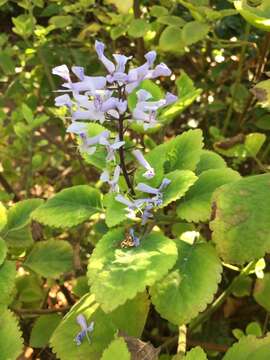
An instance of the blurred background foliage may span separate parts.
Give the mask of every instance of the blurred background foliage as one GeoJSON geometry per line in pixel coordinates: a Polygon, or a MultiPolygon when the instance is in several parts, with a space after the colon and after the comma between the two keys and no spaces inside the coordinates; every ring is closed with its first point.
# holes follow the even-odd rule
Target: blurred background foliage
{"type": "MultiPolygon", "coordinates": [[[[54,92],[59,86],[59,80],[51,75],[51,68],[62,64],[82,66],[86,68],[86,74],[102,74],[104,70],[98,62],[94,49],[95,39],[102,40],[107,46],[109,52],[121,52],[132,56],[139,64],[144,61],[143,55],[147,50],[154,49],[158,52],[159,60],[164,62],[174,71],[170,79],[160,79],[163,88],[179,94],[180,99],[170,112],[161,114],[161,119],[166,125],[155,134],[140,134],[148,148],[188,129],[201,128],[204,134],[206,148],[220,154],[230,166],[244,175],[264,173],[268,170],[270,146],[268,135],[270,128],[269,92],[267,102],[254,87],[257,83],[268,79],[270,69],[267,59],[270,48],[270,37],[269,30],[262,19],[269,18],[269,8],[257,10],[257,0],[237,1],[238,7],[228,0],[76,0],[0,0],[0,195],[0,201],[6,204],[31,197],[47,198],[65,187],[97,181],[99,176],[95,169],[81,160],[72,136],[65,134],[65,126],[68,121],[64,109],[54,107],[54,92]]],[[[241,299],[230,298],[222,310],[225,318],[216,323],[206,324],[201,342],[211,339],[218,343],[221,338],[222,347],[208,345],[210,353],[215,356],[234,340],[231,329],[238,326],[255,305],[249,300],[242,302],[241,297],[247,296],[252,283],[240,284],[234,294],[241,299]]],[[[43,302],[44,291],[41,280],[33,275],[17,278],[18,304],[25,308],[43,302]],[[32,291],[26,292],[28,286],[32,291]]],[[[53,236],[72,241],[80,235],[85,253],[89,253],[95,242],[107,229],[104,223],[98,222],[89,230],[86,225],[63,233],[47,229],[47,237],[53,236]],[[86,239],[91,235],[91,243],[86,239]]],[[[51,299],[55,298],[60,286],[63,297],[57,300],[66,305],[73,302],[72,296],[82,296],[86,291],[85,277],[78,278],[71,296],[68,287],[60,283],[55,294],[51,293],[51,299]]],[[[151,313],[151,332],[146,327],[145,334],[151,340],[174,333],[175,329],[158,323],[155,313],[151,313]],[[152,332],[152,328],[163,331],[162,335],[152,332]]],[[[252,323],[246,328],[246,333],[258,333],[258,325],[252,323]]],[[[41,236],[39,226],[34,223],[33,234],[37,240],[41,236]]],[[[42,355],[44,359],[54,359],[48,348],[42,355]]],[[[53,329],[59,321],[58,315],[51,318],[53,329]]],[[[31,338],[30,342],[40,345],[39,339],[31,338]]],[[[154,93],[155,83],[146,84],[154,93]]],[[[242,333],[235,331],[235,338],[241,337],[242,333]]],[[[28,333],[27,321],[23,330],[28,333]]]]}
{"type": "MultiPolygon", "coordinates": [[[[9,200],[15,192],[19,198],[27,195],[47,197],[50,193],[70,184],[80,184],[96,178],[95,170],[84,167],[71,140],[66,140],[64,131],[65,115],[62,109],[56,109],[53,104],[54,92],[59,86],[58,80],[51,75],[51,68],[60,64],[85,66],[87,73],[99,74],[103,71],[92,48],[96,38],[106,43],[110,51],[121,51],[132,55],[142,63],[145,50],[156,49],[161,61],[166,62],[173,71],[172,79],[176,78],[182,102],[170,118],[170,126],[162,130],[169,136],[190,128],[199,127],[203,129],[208,148],[214,148],[237,168],[247,174],[259,171],[269,154],[269,146],[264,143],[264,150],[257,156],[258,151],[265,141],[264,133],[270,130],[270,111],[254,104],[255,100],[250,90],[258,81],[267,78],[264,71],[265,56],[269,49],[269,36],[267,32],[250,26],[237,12],[231,1],[224,0],[212,1],[205,0],[179,1],[170,0],[158,1],[118,0],[96,1],[92,0],[64,1],[27,0],[9,1],[1,0],[0,71],[1,93],[0,129],[1,165],[1,185],[0,200],[9,200]],[[246,142],[256,143],[252,152],[246,149],[246,142]],[[186,111],[181,112],[192,103],[186,111]]],[[[165,88],[171,87],[171,80],[162,80],[165,88]]],[[[164,134],[158,134],[160,140],[164,134]]]]}

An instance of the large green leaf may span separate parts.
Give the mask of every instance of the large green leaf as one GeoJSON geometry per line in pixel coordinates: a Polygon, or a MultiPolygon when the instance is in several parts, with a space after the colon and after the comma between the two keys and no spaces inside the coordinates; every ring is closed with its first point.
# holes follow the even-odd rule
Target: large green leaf
{"type": "Polygon", "coordinates": [[[30,253],[27,257],[24,264],[32,270],[36,272],[40,275],[47,278],[47,277],[56,278],[62,274],[66,272],[71,271],[73,266],[73,252],[72,247],[67,241],[61,240],[56,240],[52,239],[50,240],[37,242],[30,253]]]}
{"type": "Polygon", "coordinates": [[[11,295],[15,285],[16,269],[15,263],[11,261],[5,261],[0,267],[0,304],[8,305],[12,300],[11,295]]]}
{"type": "Polygon", "coordinates": [[[62,316],[57,314],[49,314],[47,315],[43,315],[38,318],[35,322],[31,332],[30,341],[30,346],[34,347],[35,348],[41,348],[46,346],[49,342],[49,340],[52,334],[56,328],[59,324],[62,318],[62,316]]]}
{"type": "Polygon", "coordinates": [[[196,174],[200,174],[204,171],[212,169],[226,168],[226,163],[222,157],[216,153],[212,151],[203,149],[201,153],[200,161],[197,165],[196,170],[196,174]]]}
{"type": "Polygon", "coordinates": [[[233,2],[238,12],[243,16],[245,20],[254,26],[260,29],[262,29],[266,31],[270,31],[270,7],[269,0],[263,0],[259,2],[258,6],[250,6],[249,2],[246,0],[238,0],[233,2]]]}
{"type": "Polygon", "coordinates": [[[181,198],[195,182],[197,179],[196,175],[191,171],[189,170],[176,170],[168,174],[166,174],[166,178],[170,179],[171,183],[166,187],[164,191],[163,202],[163,207],[167,206],[168,204],[181,198]]]}
{"type": "Polygon", "coordinates": [[[100,195],[99,191],[87,185],[80,185],[65,189],[58,193],[47,201],[44,205],[41,206],[33,212],[32,217],[37,221],[49,226],[63,228],[68,228],[79,224],[89,219],[93,215],[100,211],[101,211],[100,195]]]}
{"type": "Polygon", "coordinates": [[[263,257],[265,253],[270,251],[270,230],[269,226],[270,220],[270,174],[251,176],[223,186],[216,190],[213,197],[213,202],[215,210],[214,220],[209,224],[213,232],[212,237],[220,256],[228,263],[242,264],[251,260],[263,257]]]}
{"type": "Polygon", "coordinates": [[[132,300],[128,301],[113,312],[109,314],[105,314],[100,308],[99,304],[95,302],[95,298],[92,294],[87,294],[76,304],[75,304],[56,329],[51,339],[51,343],[53,346],[53,351],[57,353],[58,357],[62,360],[86,360],[84,359],[95,360],[100,359],[102,353],[108,346],[113,339],[118,330],[126,333],[127,335],[139,337],[143,330],[147,315],[149,306],[149,302],[145,294],[139,294],[132,300]],[[83,314],[89,323],[94,320],[94,330],[91,337],[93,342],[89,344],[86,338],[81,345],[77,346],[73,340],[80,330],[80,328],[75,319],[79,314],[83,314]]]}
{"type": "Polygon", "coordinates": [[[182,200],[177,208],[177,212],[178,216],[190,222],[203,222],[209,220],[211,215],[211,198],[214,191],[215,190],[222,185],[238,180],[240,177],[239,173],[229,168],[223,169],[216,169],[204,171],[199,177],[195,184],[191,187],[182,200]]]}
{"type": "Polygon", "coordinates": [[[269,360],[270,339],[269,335],[264,338],[259,339],[252,335],[248,335],[250,336],[245,336],[240,338],[239,342],[234,344],[227,352],[223,358],[223,360],[269,360]]]}
{"type": "Polygon", "coordinates": [[[257,279],[255,285],[253,293],[253,295],[257,303],[258,303],[262,306],[268,311],[270,311],[270,273],[265,273],[263,278],[261,279],[257,279]]]}
{"type": "Polygon", "coordinates": [[[33,243],[31,232],[30,226],[29,226],[31,219],[30,217],[32,212],[40,206],[44,201],[40,199],[30,199],[21,201],[12,206],[8,211],[7,216],[7,221],[6,225],[2,231],[2,236],[6,242],[9,247],[24,248],[29,246],[33,243]]]}
{"type": "Polygon", "coordinates": [[[21,332],[18,327],[18,323],[13,313],[8,310],[4,310],[6,311],[0,313],[0,325],[1,323],[0,330],[0,360],[16,360],[23,350],[23,342],[21,336],[21,332]]]}
{"type": "Polygon", "coordinates": [[[151,289],[151,293],[152,301],[160,315],[176,325],[186,324],[200,312],[206,308],[207,304],[211,302],[215,293],[216,293],[221,276],[222,266],[214,248],[210,245],[206,243],[196,243],[192,245],[178,239],[176,243],[178,250],[178,260],[173,268],[161,281],[157,282],[151,289]]]}
{"type": "Polygon", "coordinates": [[[118,338],[114,340],[113,340],[109,346],[103,353],[101,360],[110,360],[114,359],[129,360],[131,359],[131,355],[128,350],[128,348],[123,338],[118,338]]]}
{"type": "Polygon", "coordinates": [[[91,256],[88,268],[88,276],[92,293],[96,295],[96,300],[100,303],[105,312],[109,312],[113,310],[130,299],[134,298],[138,292],[144,291],[145,287],[153,284],[158,280],[163,277],[174,264],[177,256],[177,250],[174,242],[159,233],[151,233],[141,240],[140,246],[131,248],[121,248],[121,243],[125,238],[125,234],[124,229],[121,228],[109,231],[98,243],[91,256]]]}
{"type": "Polygon", "coordinates": [[[184,170],[188,169],[194,171],[196,166],[200,159],[203,142],[202,133],[200,129],[190,130],[176,137],[172,140],[164,144],[164,150],[166,154],[165,171],[167,173],[176,170],[184,170]]]}

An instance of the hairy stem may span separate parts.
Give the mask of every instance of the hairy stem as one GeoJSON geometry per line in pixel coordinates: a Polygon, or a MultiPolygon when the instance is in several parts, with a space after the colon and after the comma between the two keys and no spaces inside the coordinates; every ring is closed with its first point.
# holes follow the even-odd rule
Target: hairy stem
{"type": "Polygon", "coordinates": [[[184,356],[186,352],[187,338],[187,329],[186,325],[182,325],[180,326],[179,327],[179,332],[178,341],[177,354],[180,356],[178,357],[182,357],[184,356]]]}
{"type": "MultiPolygon", "coordinates": [[[[135,195],[135,192],[132,184],[129,177],[126,166],[125,161],[125,155],[124,148],[123,146],[119,148],[120,166],[122,170],[126,183],[132,195],[135,195]]],[[[119,141],[124,141],[124,132],[123,121],[124,121],[122,116],[120,116],[119,121],[119,141]]]]}

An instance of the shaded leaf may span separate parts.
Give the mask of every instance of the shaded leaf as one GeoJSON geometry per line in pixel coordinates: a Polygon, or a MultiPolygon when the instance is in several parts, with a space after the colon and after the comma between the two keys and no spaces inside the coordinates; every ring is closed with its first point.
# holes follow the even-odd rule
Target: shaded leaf
{"type": "Polygon", "coordinates": [[[240,338],[239,342],[235,343],[227,352],[223,358],[223,360],[256,360],[268,360],[269,358],[270,337],[269,335],[264,338],[259,339],[254,336],[250,335],[246,336],[240,338]]]}
{"type": "Polygon", "coordinates": [[[24,264],[31,269],[36,272],[40,275],[46,278],[50,277],[55,278],[66,272],[71,271],[73,267],[73,250],[71,245],[67,241],[61,240],[56,240],[52,239],[50,240],[37,242],[34,246],[32,250],[27,257],[24,264]]]}
{"type": "Polygon", "coordinates": [[[123,338],[117,338],[111,342],[108,348],[106,349],[105,350],[102,355],[101,360],[110,360],[114,359],[129,360],[131,359],[131,356],[129,352],[126,344],[123,338]]]}
{"type": "Polygon", "coordinates": [[[219,187],[223,185],[240,179],[239,173],[229,168],[221,169],[206,170],[201,174],[196,182],[189,190],[186,194],[184,198],[179,204],[177,208],[177,215],[182,218],[190,222],[204,222],[210,219],[211,213],[211,200],[213,192],[219,187]]]}
{"type": "Polygon", "coordinates": [[[16,269],[15,263],[11,261],[5,261],[0,267],[0,304],[7,305],[11,303],[12,299],[11,294],[13,290],[15,285],[16,269]]]}
{"type": "Polygon", "coordinates": [[[43,315],[38,318],[35,322],[31,332],[30,341],[29,345],[35,348],[41,348],[46,346],[49,342],[49,340],[52,334],[60,322],[62,318],[62,316],[57,314],[51,314],[47,315],[43,315]]]}

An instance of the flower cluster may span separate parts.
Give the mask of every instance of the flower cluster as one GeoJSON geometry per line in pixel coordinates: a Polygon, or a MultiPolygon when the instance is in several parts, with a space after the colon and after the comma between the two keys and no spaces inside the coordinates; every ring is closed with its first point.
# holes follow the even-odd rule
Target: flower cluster
{"type": "MultiPolygon", "coordinates": [[[[60,76],[64,81],[60,90],[63,94],[55,98],[55,106],[65,106],[70,110],[71,122],[66,131],[78,135],[80,151],[92,156],[98,148],[103,148],[106,154],[106,166],[99,179],[108,184],[111,192],[117,193],[115,199],[126,206],[127,216],[133,218],[141,214],[142,224],[146,224],[149,219],[153,217],[153,210],[163,204],[163,192],[171,181],[165,178],[157,189],[140,182],[135,189],[140,192],[147,193],[149,197],[136,199],[132,181],[126,167],[125,159],[126,143],[124,136],[127,127],[134,122],[142,126],[145,130],[156,126],[158,122],[157,116],[160,109],[169,105],[177,100],[176,96],[170,93],[166,94],[165,98],[155,101],[149,92],[139,88],[142,81],[148,79],[155,79],[161,76],[171,76],[171,71],[164,62],[154,66],[156,51],[149,51],[145,56],[145,62],[139,67],[127,67],[132,57],[119,54],[113,54],[114,62],[104,55],[105,45],[97,40],[95,46],[98,57],[109,73],[105,76],[86,76],[83,67],[73,66],[70,72],[66,65],[57,66],[52,70],[53,74],[60,76]],[[103,127],[99,133],[89,134],[89,122],[98,122],[116,130],[115,133],[103,127]],[[122,175],[126,181],[130,194],[126,195],[120,193],[119,179],[122,175]],[[136,92],[137,102],[134,108],[129,109],[127,98],[132,91],[136,92]]],[[[145,158],[139,149],[133,149],[131,153],[137,161],[145,170],[143,176],[148,180],[155,176],[155,169],[145,158]]],[[[132,233],[132,237],[136,240],[136,244],[139,244],[139,239],[132,233]]]]}

